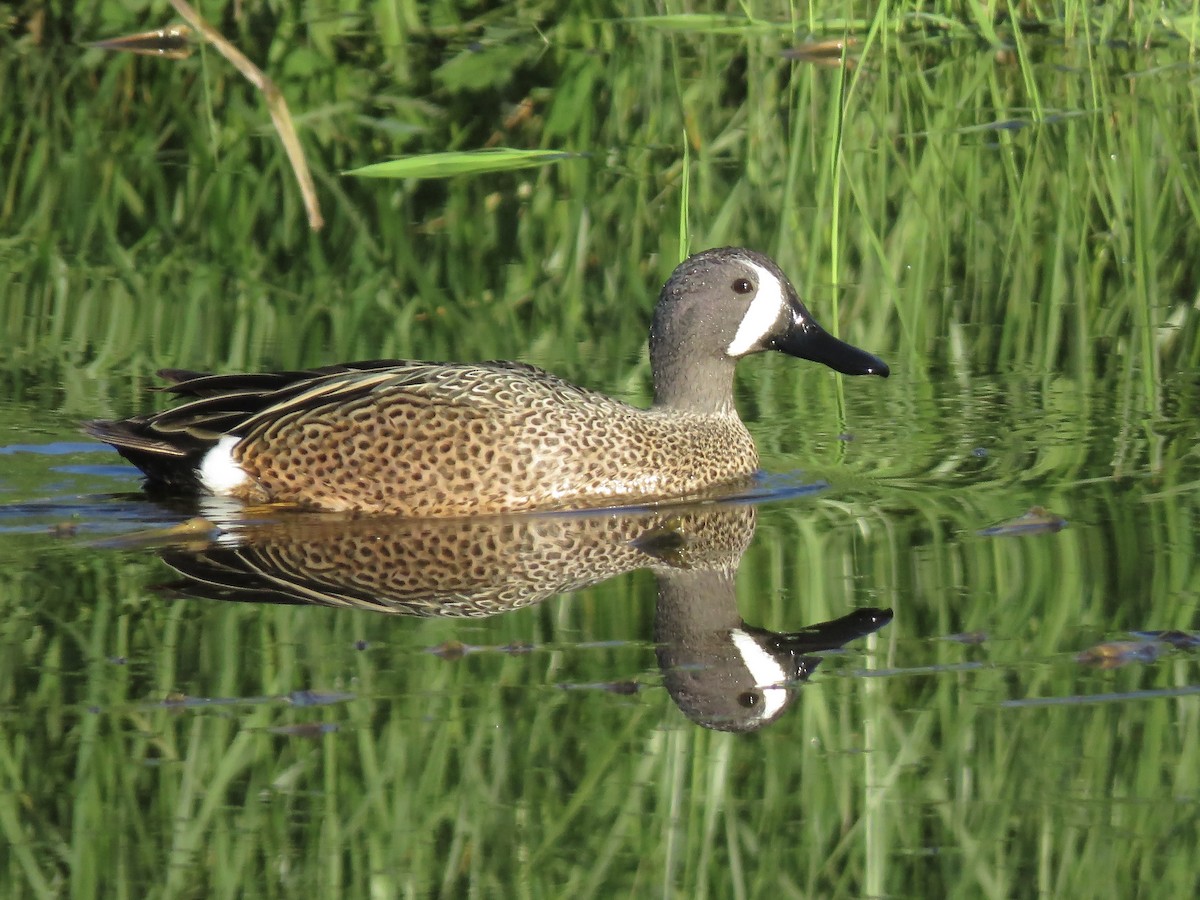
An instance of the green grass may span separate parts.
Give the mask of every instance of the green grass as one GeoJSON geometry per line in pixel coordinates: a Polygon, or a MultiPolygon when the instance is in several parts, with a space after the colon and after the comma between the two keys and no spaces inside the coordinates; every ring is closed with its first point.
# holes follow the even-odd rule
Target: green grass
{"type": "MultiPolygon", "coordinates": [[[[256,93],[212,53],[181,63],[116,55],[10,34],[3,80],[22,108],[4,122],[5,323],[15,342],[8,366],[141,373],[166,362],[233,368],[387,353],[432,356],[531,355],[538,347],[586,342],[599,321],[624,322],[621,360],[635,353],[655,287],[672,265],[685,133],[695,174],[689,226],[697,245],[744,242],[774,253],[807,293],[851,338],[906,354],[901,364],[919,370],[948,362],[947,332],[974,328],[971,362],[981,372],[1029,364],[1095,372],[1097,342],[1115,342],[1141,394],[1153,403],[1155,373],[1198,355],[1181,288],[1196,278],[1189,245],[1200,206],[1189,170],[1197,127],[1190,96],[1185,47],[1148,21],[1077,17],[1071,35],[1001,30],[985,39],[1015,48],[1001,58],[955,32],[983,21],[916,19],[901,9],[862,22],[848,71],[780,59],[792,41],[782,20],[733,16],[733,39],[704,17],[608,19],[590,16],[557,20],[531,10],[503,28],[492,21],[409,23],[426,58],[404,82],[373,33],[385,24],[356,17],[291,21],[265,46],[252,16],[231,31],[250,52],[270,64],[300,123],[330,226],[309,235],[279,146],[256,93]],[[408,166],[482,148],[496,134],[510,147],[587,154],[542,172],[364,185],[336,174],[403,154],[408,166]],[[534,112],[508,133],[503,126],[515,103],[528,98],[534,112]],[[1153,50],[1114,50],[1112,40],[1140,40],[1144,34],[1161,38],[1153,50]],[[524,335],[524,345],[497,345],[496,328],[524,335]],[[1165,244],[1176,249],[1166,267],[1154,255],[1165,244]],[[485,88],[470,73],[481,66],[490,73],[485,88]]],[[[84,16],[61,23],[82,37],[119,26],[84,16]]]]}
{"type": "MultiPolygon", "coordinates": [[[[893,364],[888,383],[824,379],[784,359],[747,362],[738,397],[771,472],[803,468],[834,483],[826,494],[768,508],[738,578],[747,621],[784,631],[864,605],[895,606],[896,622],[823,666],[778,726],[742,739],[690,727],[655,683],[652,578],[626,577],[543,606],[469,626],[313,610],[163,601],[152,589],[166,574],[148,555],[90,548],[85,540],[5,532],[0,549],[0,889],[5,896],[860,896],[1105,896],[1151,883],[1167,897],[1196,893],[1197,700],[1137,694],[1196,685],[1194,654],[1106,673],[1079,666],[1074,653],[1133,628],[1197,627],[1195,515],[1200,203],[1196,4],[1023,3],[1018,27],[983,4],[911,2],[728,6],[711,15],[684,7],[529,4],[466,11],[450,4],[206,4],[201,11],[276,79],[296,117],[328,225],[313,235],[260,97],[212,52],[178,62],[106,54],[82,44],[168,23],[168,6],[16,4],[0,37],[0,445],[65,438],[78,419],[143,410],[158,366],[258,370],[382,356],[525,359],[634,400],[649,398],[644,341],[654,293],[686,248],[743,243],[775,255],[823,323],[893,364]],[[546,167],[429,178],[354,179],[342,173],[391,160],[468,159],[491,146],[571,155],[546,167]],[[1067,517],[1067,531],[1032,538],[984,539],[976,531],[1038,503],[1067,517]],[[492,646],[533,640],[533,654],[480,653],[453,663],[425,651],[449,639],[492,646]],[[809,39],[852,39],[845,62],[825,67],[782,55],[809,39]],[[1009,709],[1004,701],[1120,693],[1130,701],[1009,709]],[[300,689],[352,692],[347,702],[307,709],[272,699],[300,689]],[[635,677],[652,684],[635,697],[556,687],[635,677]],[[246,702],[181,710],[159,703],[172,691],[246,702]],[[339,729],[307,740],[270,728],[328,722],[339,729]],[[979,648],[939,638],[977,629],[992,636],[979,648]]],[[[96,474],[48,472],[40,458],[0,456],[5,502],[134,487],[96,474]]]]}

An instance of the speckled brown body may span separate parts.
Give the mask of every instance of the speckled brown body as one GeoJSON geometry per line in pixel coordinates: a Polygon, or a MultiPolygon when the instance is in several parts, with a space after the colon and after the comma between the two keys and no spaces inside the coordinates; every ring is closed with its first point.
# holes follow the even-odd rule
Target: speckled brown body
{"type": "Polygon", "coordinates": [[[605,506],[692,495],[747,480],[759,462],[751,437],[736,415],[638,409],[599,393],[582,389],[534,367],[505,365],[449,366],[413,364],[376,372],[350,372],[316,378],[309,389],[246,420],[233,454],[251,478],[233,494],[247,501],[293,503],[329,509],[422,516],[455,516],[504,511],[605,506]]]}
{"type": "Polygon", "coordinates": [[[660,571],[718,570],[732,574],[755,529],[755,511],[752,506],[715,504],[632,511],[437,519],[308,516],[300,515],[241,526],[230,532],[236,541],[218,540],[204,546],[166,550],[163,558],[190,581],[177,587],[181,592],[234,600],[304,603],[422,616],[483,617],[523,607],[644,566],[660,571]]]}

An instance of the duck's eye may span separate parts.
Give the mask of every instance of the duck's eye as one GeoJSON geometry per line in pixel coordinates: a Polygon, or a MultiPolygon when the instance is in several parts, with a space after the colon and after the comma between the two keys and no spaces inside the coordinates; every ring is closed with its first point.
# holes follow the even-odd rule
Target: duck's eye
{"type": "Polygon", "coordinates": [[[758,705],[761,698],[760,694],[756,691],[747,691],[738,695],[737,700],[738,704],[744,708],[749,709],[753,708],[758,705]]]}
{"type": "Polygon", "coordinates": [[[733,281],[732,288],[736,294],[747,294],[753,291],[754,287],[750,280],[743,278],[733,281]]]}

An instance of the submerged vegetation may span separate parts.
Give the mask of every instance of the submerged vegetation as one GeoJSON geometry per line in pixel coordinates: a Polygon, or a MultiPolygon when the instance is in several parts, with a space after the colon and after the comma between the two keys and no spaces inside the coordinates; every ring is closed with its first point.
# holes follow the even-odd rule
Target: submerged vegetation
{"type": "MultiPolygon", "coordinates": [[[[731,4],[714,13],[678,4],[206,3],[199,10],[276,82],[290,106],[327,224],[313,232],[261,95],[217,54],[198,45],[185,60],[111,53],[88,43],[170,24],[167,2],[70,4],[8,3],[0,29],[0,491],[35,508],[0,543],[0,883],[8,895],[313,895],[1105,896],[1152,883],[1166,896],[1194,895],[1200,741],[1195,651],[1158,649],[1152,664],[1086,669],[1080,652],[1135,631],[1196,628],[1200,602],[1195,540],[1200,346],[1200,12],[1195,3],[951,2],[731,4]],[[757,248],[778,259],[822,324],[889,361],[894,377],[870,392],[766,358],[743,367],[738,400],[770,469],[828,478],[833,491],[765,509],[738,577],[745,619],[784,631],[863,607],[895,608],[893,624],[823,667],[775,729],[741,739],[685,726],[654,678],[652,579],[635,575],[469,627],[322,610],[163,602],[154,559],[47,536],[34,500],[134,486],[73,449],[49,489],[43,460],[9,449],[74,434],[76,421],[145,409],[156,368],[270,369],[379,357],[524,360],[635,401],[650,396],[644,341],[655,292],[684,251],[729,243],[757,248]],[[483,172],[470,153],[499,148],[546,166],[483,172]],[[1057,526],[1026,535],[1003,530],[1033,506],[1057,526]],[[399,158],[427,169],[368,179],[352,171],[399,158]],[[454,640],[471,653],[430,653],[454,640]]],[[[81,528],[121,530],[110,507],[81,528]]]]}

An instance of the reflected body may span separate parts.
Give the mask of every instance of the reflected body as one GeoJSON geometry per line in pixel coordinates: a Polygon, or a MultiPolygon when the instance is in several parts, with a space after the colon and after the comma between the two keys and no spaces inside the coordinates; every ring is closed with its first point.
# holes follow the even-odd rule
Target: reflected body
{"type": "Polygon", "coordinates": [[[656,400],[648,411],[574,385],[540,369],[517,363],[446,364],[392,360],[349,364],[308,371],[224,376],[168,371],[172,391],[190,401],[158,415],[89,423],[88,432],[114,446],[157,486],[227,496],[249,503],[279,503],[331,510],[433,517],[610,506],[726,492],[746,482],[759,466],[755,445],[733,406],[733,374],[738,358],[769,349],[812,360],[847,374],[889,374],[884,362],[829,335],[814,321],[779,268],[764,255],[726,247],[694,255],[678,267],[661,290],[649,337],[656,400]]]}
{"type": "Polygon", "coordinates": [[[756,508],[742,504],[719,504],[601,514],[499,516],[470,519],[425,519],[374,517],[285,516],[277,521],[234,528],[213,538],[162,550],[163,560],[185,578],[171,587],[177,593],[244,602],[307,604],[420,616],[476,618],[509,612],[635,569],[650,568],[658,583],[654,636],[665,685],[679,708],[697,724],[720,730],[750,732],[778,719],[794,698],[796,684],[807,679],[821,659],[817,654],[876,631],[892,619],[890,610],[866,609],[792,633],[777,633],[746,624],[739,615],[735,589],[735,573],[755,530],[756,508]]]}

